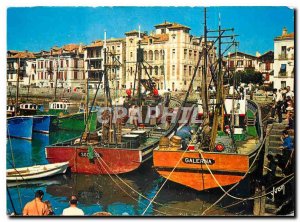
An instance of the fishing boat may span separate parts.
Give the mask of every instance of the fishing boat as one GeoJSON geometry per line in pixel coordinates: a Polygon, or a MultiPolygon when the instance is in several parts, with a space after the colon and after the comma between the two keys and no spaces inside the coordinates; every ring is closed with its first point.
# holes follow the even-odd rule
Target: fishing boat
{"type": "Polygon", "coordinates": [[[64,174],[67,170],[69,163],[67,162],[63,162],[61,163],[50,164],[42,165],[38,165],[34,166],[11,169],[6,170],[6,180],[9,181],[19,181],[37,179],[48,177],[60,174],[64,174]]]}
{"type": "Polygon", "coordinates": [[[39,106],[35,104],[31,103],[21,103],[19,109],[19,113],[22,115],[32,115],[33,117],[33,126],[32,128],[33,132],[44,133],[49,134],[52,130],[56,129],[57,125],[57,117],[54,115],[37,115],[39,108],[39,106]]]}
{"type": "MultiPolygon", "coordinates": [[[[153,166],[160,175],[168,180],[191,188],[199,191],[236,184],[257,168],[260,152],[263,146],[263,133],[260,107],[255,102],[243,99],[237,95],[226,95],[224,88],[224,73],[229,73],[227,68],[222,61],[222,55],[225,52],[221,52],[223,34],[228,30],[233,29],[221,29],[220,24],[218,31],[211,30],[208,32],[215,32],[219,33],[215,42],[218,42],[218,59],[217,68],[210,70],[212,77],[212,81],[216,89],[216,94],[209,96],[206,78],[208,71],[208,67],[214,66],[213,62],[209,62],[209,47],[207,43],[206,8],[205,10],[204,41],[203,57],[204,61],[204,70],[202,74],[201,95],[201,100],[198,111],[202,121],[201,123],[192,125],[193,131],[188,132],[189,136],[185,137],[180,131],[175,140],[178,141],[184,140],[187,145],[185,147],[180,143],[174,144],[174,138],[164,141],[163,145],[157,147],[153,152],[153,166]]],[[[232,37],[233,41],[232,45],[236,45],[233,35],[228,35],[223,38],[232,37]]],[[[232,86],[236,86],[235,81],[232,86]]]]}
{"type": "Polygon", "coordinates": [[[7,118],[7,137],[9,137],[21,139],[32,140],[32,136],[33,120],[33,116],[13,116],[15,117],[11,117],[7,118]]]}
{"type": "MultiPolygon", "coordinates": [[[[46,146],[46,157],[50,163],[70,161],[71,171],[76,173],[99,174],[119,174],[131,172],[139,167],[144,163],[152,158],[153,150],[158,146],[160,137],[172,134],[178,124],[174,123],[153,123],[152,126],[147,126],[147,119],[151,120],[151,112],[146,111],[146,118],[137,125],[125,123],[123,118],[116,118],[115,122],[112,121],[114,115],[113,110],[117,108],[112,106],[112,100],[110,96],[110,91],[108,78],[106,74],[106,65],[104,68],[104,87],[107,98],[107,103],[111,106],[111,111],[107,110],[101,113],[101,119],[108,120],[102,123],[102,129],[99,133],[86,130],[81,137],[75,138],[71,140],[46,146]]],[[[165,110],[172,108],[172,113],[176,112],[176,108],[180,107],[181,101],[175,98],[169,98],[169,100],[164,100],[160,102],[160,106],[165,110]]],[[[149,105],[147,100],[141,100],[141,95],[140,91],[141,87],[139,88],[137,105],[139,105],[139,114],[143,110],[143,106],[147,107],[149,105]]],[[[139,59],[143,57],[141,48],[138,49],[139,59]]],[[[106,64],[106,49],[104,49],[104,64],[106,64]]],[[[141,70],[139,70],[139,81],[141,74],[141,70]]]]}
{"type": "MultiPolygon", "coordinates": [[[[121,133],[118,137],[117,141],[114,140],[113,129],[109,130],[109,134],[110,140],[106,143],[103,138],[96,133],[92,134],[86,134],[82,137],[78,137],[61,143],[57,143],[46,147],[46,158],[50,163],[54,163],[68,161],[70,162],[71,171],[77,173],[100,174],[118,174],[130,172],[138,168],[142,164],[152,158],[152,150],[157,147],[161,137],[170,135],[176,129],[176,124],[172,123],[166,128],[164,123],[154,127],[145,127],[143,126],[136,129],[131,126],[123,127],[121,133]]],[[[170,101],[170,105],[175,108],[180,106],[180,101],[175,99],[170,101]]]]}
{"type": "MultiPolygon", "coordinates": [[[[63,115],[59,117],[58,118],[58,125],[59,129],[68,130],[84,131],[86,126],[86,112],[77,112],[75,113],[74,113],[63,115]]],[[[91,131],[95,131],[97,126],[97,115],[98,111],[97,110],[95,111],[91,111],[91,115],[90,120],[88,123],[89,130],[91,131]]]]}

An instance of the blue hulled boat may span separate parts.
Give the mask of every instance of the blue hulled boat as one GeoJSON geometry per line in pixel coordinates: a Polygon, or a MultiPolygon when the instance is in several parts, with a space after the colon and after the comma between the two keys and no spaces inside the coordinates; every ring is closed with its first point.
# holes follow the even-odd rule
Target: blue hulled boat
{"type": "Polygon", "coordinates": [[[31,116],[14,116],[16,117],[11,117],[7,118],[7,136],[10,137],[23,139],[32,140],[33,119],[33,117],[31,116]]]}
{"type": "Polygon", "coordinates": [[[34,116],[33,117],[33,131],[36,132],[42,133],[49,134],[49,132],[53,130],[57,125],[57,116],[53,115],[36,115],[34,116]]]}

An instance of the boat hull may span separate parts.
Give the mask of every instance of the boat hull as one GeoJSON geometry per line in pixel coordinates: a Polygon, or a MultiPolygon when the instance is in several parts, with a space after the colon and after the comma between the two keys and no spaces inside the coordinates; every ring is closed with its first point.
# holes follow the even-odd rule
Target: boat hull
{"type": "Polygon", "coordinates": [[[179,151],[167,151],[153,150],[153,160],[156,171],[163,177],[173,182],[181,184],[199,191],[215,188],[222,186],[226,186],[234,184],[242,180],[245,174],[253,171],[257,165],[253,164],[251,169],[249,169],[257,154],[257,150],[248,155],[222,153],[202,152],[203,158],[198,151],[189,151],[185,153],[183,150],[179,151]],[[175,171],[172,171],[176,165],[175,171]],[[208,166],[204,163],[205,160],[208,166]],[[210,172],[208,168],[211,170],[212,174],[210,172]],[[212,175],[213,174],[215,178],[212,175]]]}
{"type": "MultiPolygon", "coordinates": [[[[71,114],[64,116],[58,118],[59,126],[60,129],[69,130],[84,131],[85,129],[85,113],[79,112],[77,113],[71,114]]],[[[94,131],[96,130],[97,122],[97,111],[93,111],[92,110],[91,115],[89,122],[89,131],[94,131]]]]}
{"type": "Polygon", "coordinates": [[[13,117],[7,118],[7,136],[10,137],[17,138],[21,139],[32,140],[33,119],[33,117],[31,116],[15,116],[17,117],[13,117]]]}
{"type": "Polygon", "coordinates": [[[36,132],[48,134],[54,129],[55,129],[55,122],[57,119],[57,117],[53,115],[35,115],[37,116],[33,116],[33,131],[36,132]]]}
{"type": "Polygon", "coordinates": [[[135,149],[121,149],[115,148],[95,147],[94,149],[97,154],[98,158],[96,157],[91,161],[88,157],[88,147],[86,146],[77,147],[75,148],[71,146],[70,147],[66,146],[62,147],[57,146],[53,147],[46,147],[46,157],[50,163],[53,163],[69,161],[69,163],[72,172],[76,173],[97,174],[117,174],[126,173],[132,171],[136,169],[140,166],[143,161],[142,156],[142,151],[135,149]]]}
{"type": "Polygon", "coordinates": [[[65,173],[68,167],[69,167],[68,162],[64,162],[66,163],[51,164],[45,165],[40,165],[26,168],[26,167],[15,169],[7,170],[7,178],[6,176],[7,181],[16,181],[16,180],[20,181],[25,180],[38,179],[52,176],[65,173]]]}

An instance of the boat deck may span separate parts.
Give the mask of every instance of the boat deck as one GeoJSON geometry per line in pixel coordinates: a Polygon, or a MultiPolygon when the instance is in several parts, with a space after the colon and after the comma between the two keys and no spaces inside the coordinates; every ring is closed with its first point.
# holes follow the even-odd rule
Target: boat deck
{"type": "Polygon", "coordinates": [[[251,153],[252,152],[256,149],[258,144],[259,144],[259,140],[256,138],[250,138],[243,141],[237,141],[236,144],[237,148],[238,146],[237,150],[238,154],[246,155],[251,153]]]}

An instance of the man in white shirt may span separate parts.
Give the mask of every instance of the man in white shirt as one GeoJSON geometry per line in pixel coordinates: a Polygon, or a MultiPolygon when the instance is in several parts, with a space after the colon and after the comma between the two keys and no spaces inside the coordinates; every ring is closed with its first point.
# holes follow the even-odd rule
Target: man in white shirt
{"type": "Polygon", "coordinates": [[[288,96],[292,99],[294,99],[294,93],[290,90],[290,86],[287,86],[287,90],[286,97],[288,97],[288,96]]]}
{"type": "Polygon", "coordinates": [[[62,215],[65,216],[84,216],[84,212],[79,208],[77,206],[78,201],[76,196],[72,195],[69,202],[70,203],[70,207],[66,208],[65,210],[64,208],[62,215]]]}
{"type": "Polygon", "coordinates": [[[283,103],[283,98],[280,88],[276,94],[276,98],[275,103],[276,101],[276,106],[278,118],[278,122],[281,123],[282,121],[282,114],[281,110],[283,103]]]}

